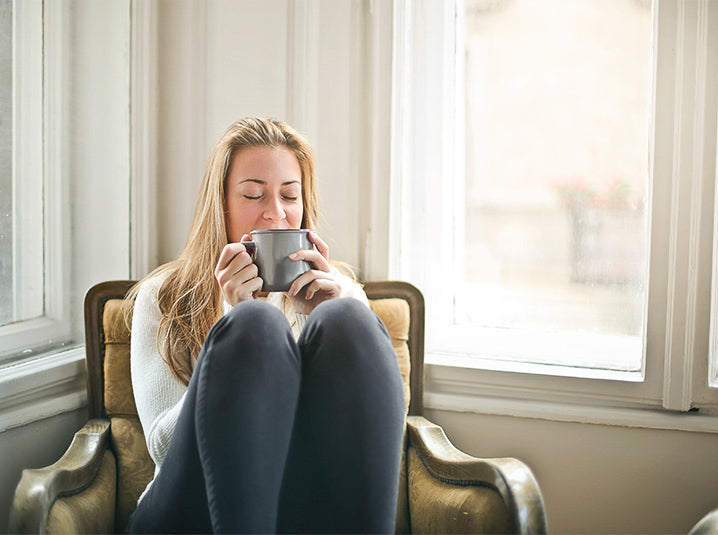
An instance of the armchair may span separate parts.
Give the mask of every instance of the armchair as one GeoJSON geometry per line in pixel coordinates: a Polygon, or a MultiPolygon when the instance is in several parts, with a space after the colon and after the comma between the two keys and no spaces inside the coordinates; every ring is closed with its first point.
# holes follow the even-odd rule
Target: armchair
{"type": "Polygon", "coordinates": [[[709,535],[718,533],[718,509],[715,509],[708,513],[690,530],[689,535],[709,535]]]}
{"type": "MultiPolygon", "coordinates": [[[[130,377],[129,350],[130,336],[121,311],[122,299],[134,281],[110,281],[96,285],[88,291],[85,301],[86,354],[89,421],[76,434],[65,454],[54,464],[45,468],[24,470],[16,491],[10,515],[9,533],[101,532],[122,532],[141,492],[153,474],[154,466],[149,456],[134,402],[130,377]]],[[[424,301],[420,292],[409,283],[386,282],[366,282],[365,289],[372,308],[387,326],[400,366],[405,386],[407,417],[397,514],[397,533],[547,533],[547,524],[543,499],[536,480],[528,467],[517,459],[478,459],[461,452],[451,444],[440,427],[423,418],[424,301]]]]}

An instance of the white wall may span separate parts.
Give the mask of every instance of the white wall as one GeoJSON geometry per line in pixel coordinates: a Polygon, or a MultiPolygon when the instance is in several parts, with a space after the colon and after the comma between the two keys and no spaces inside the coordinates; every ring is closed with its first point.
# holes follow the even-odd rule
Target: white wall
{"type": "Polygon", "coordinates": [[[185,243],[198,189],[210,149],[227,126],[243,116],[271,116],[288,121],[309,137],[316,151],[322,208],[319,230],[329,243],[334,257],[359,266],[359,152],[357,147],[362,137],[358,127],[360,49],[362,1],[293,1],[283,0],[252,1],[210,0],[205,3],[159,1],[159,34],[158,181],[159,258],[162,263],[177,256],[185,243]]]}
{"type": "Polygon", "coordinates": [[[70,271],[72,294],[73,323],[77,326],[77,340],[84,341],[83,304],[86,291],[95,283],[115,278],[127,278],[129,274],[130,230],[129,226],[130,126],[129,92],[130,76],[129,54],[130,46],[130,0],[65,0],[69,8],[63,21],[66,52],[63,58],[62,98],[64,103],[62,122],[62,171],[69,179],[70,229],[72,246],[70,271]]]}

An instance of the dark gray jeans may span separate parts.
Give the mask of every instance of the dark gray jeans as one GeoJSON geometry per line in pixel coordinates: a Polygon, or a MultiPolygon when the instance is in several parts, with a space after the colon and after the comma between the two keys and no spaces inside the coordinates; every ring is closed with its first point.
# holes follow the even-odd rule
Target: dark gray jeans
{"type": "Polygon", "coordinates": [[[315,308],[296,343],[285,317],[278,309],[262,301],[240,302],[211,329],[200,354],[170,446],[156,480],[131,517],[127,532],[320,533],[388,533],[394,530],[404,418],[403,385],[396,358],[385,328],[377,316],[356,299],[332,299],[315,308]]]}

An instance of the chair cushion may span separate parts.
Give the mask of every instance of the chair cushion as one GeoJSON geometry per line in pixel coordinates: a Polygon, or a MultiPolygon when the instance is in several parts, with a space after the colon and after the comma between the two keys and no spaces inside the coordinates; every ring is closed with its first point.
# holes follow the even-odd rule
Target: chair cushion
{"type": "Polygon", "coordinates": [[[130,366],[130,332],[125,320],[122,300],[114,299],[106,302],[103,317],[103,324],[105,357],[103,362],[105,379],[104,386],[104,397],[105,407],[108,417],[119,415],[137,416],[137,411],[132,390],[130,366]]]}
{"type": "Polygon", "coordinates": [[[411,395],[410,382],[411,362],[408,344],[410,321],[410,309],[408,304],[405,300],[398,298],[389,298],[385,299],[377,299],[369,301],[372,309],[379,317],[385,325],[390,336],[393,347],[397,356],[399,367],[403,378],[406,412],[408,413],[411,395]]]}

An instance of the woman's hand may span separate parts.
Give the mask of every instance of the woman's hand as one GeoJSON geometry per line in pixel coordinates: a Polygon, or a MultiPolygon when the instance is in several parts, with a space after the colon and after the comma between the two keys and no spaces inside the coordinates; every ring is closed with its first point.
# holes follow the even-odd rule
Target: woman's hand
{"type": "Polygon", "coordinates": [[[329,299],[340,297],[341,293],[341,286],[335,272],[329,263],[328,252],[328,245],[313,232],[308,235],[310,240],[315,246],[317,250],[301,250],[288,256],[293,261],[307,261],[312,268],[297,278],[293,283],[287,293],[293,300],[296,311],[300,313],[308,314],[320,303],[329,299]]]}
{"type": "Polygon", "coordinates": [[[252,258],[243,244],[239,242],[227,244],[223,249],[214,271],[215,276],[220,286],[224,300],[233,306],[242,301],[254,299],[256,295],[261,289],[263,282],[258,276],[257,266],[253,262],[252,258]]]}

